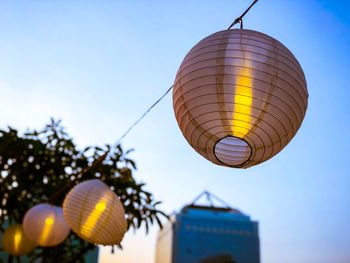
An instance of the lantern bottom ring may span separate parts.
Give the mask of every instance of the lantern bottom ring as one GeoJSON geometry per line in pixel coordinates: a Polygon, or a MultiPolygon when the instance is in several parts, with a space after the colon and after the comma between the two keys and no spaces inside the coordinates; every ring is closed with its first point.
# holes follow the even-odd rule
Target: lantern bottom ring
{"type": "Polygon", "coordinates": [[[250,158],[252,154],[252,149],[249,143],[245,140],[241,138],[234,136],[229,135],[222,138],[215,143],[214,150],[214,154],[217,160],[222,163],[229,166],[234,167],[239,167],[246,163],[250,158]]]}

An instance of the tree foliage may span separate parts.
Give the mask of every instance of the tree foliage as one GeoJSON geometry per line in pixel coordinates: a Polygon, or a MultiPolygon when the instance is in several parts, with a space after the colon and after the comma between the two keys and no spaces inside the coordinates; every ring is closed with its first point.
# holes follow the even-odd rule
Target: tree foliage
{"type": "MultiPolygon", "coordinates": [[[[107,184],[119,197],[124,206],[129,228],[138,229],[143,223],[148,231],[149,225],[156,222],[161,226],[160,217],[167,216],[156,207],[160,202],[155,201],[152,194],[144,189],[144,184],[136,182],[133,176],[133,172],[136,168],[135,162],[128,157],[130,150],[125,152],[120,145],[113,147],[106,145],[104,149],[95,146],[79,150],[71,138],[65,131],[60,122],[52,120],[42,131],[30,131],[21,136],[16,129],[0,130],[0,227],[3,232],[4,223],[12,224],[21,222],[26,211],[36,204],[46,202],[61,206],[65,196],[70,189],[67,185],[74,185],[84,180],[98,178],[107,184]],[[104,155],[107,150],[108,153],[103,161],[96,164],[97,159],[104,155]]],[[[53,248],[36,248],[29,256],[32,261],[42,260],[44,262],[84,262],[84,254],[95,246],[83,240],[72,232],[65,242],[53,248]]]]}

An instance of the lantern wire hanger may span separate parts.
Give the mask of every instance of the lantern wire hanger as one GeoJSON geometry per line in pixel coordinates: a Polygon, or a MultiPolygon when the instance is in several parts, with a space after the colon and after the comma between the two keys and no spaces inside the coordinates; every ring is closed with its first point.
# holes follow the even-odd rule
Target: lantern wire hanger
{"type": "Polygon", "coordinates": [[[240,23],[240,29],[243,29],[243,18],[247,13],[253,6],[258,0],[254,0],[254,1],[245,11],[242,15],[235,19],[232,23],[228,28],[229,31],[235,24],[240,23]]]}

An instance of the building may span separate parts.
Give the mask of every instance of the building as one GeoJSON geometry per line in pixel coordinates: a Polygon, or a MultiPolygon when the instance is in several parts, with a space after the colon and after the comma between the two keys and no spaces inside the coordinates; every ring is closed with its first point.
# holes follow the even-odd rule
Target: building
{"type": "Polygon", "coordinates": [[[204,192],[190,204],[182,208],[180,212],[172,216],[170,220],[158,234],[156,256],[156,263],[242,263],[260,263],[260,258],[258,228],[258,223],[251,220],[249,216],[244,214],[238,210],[230,207],[218,198],[207,192],[204,192]],[[195,202],[205,195],[211,205],[199,205],[195,202]],[[213,200],[219,201],[225,206],[215,206],[213,200]]]}

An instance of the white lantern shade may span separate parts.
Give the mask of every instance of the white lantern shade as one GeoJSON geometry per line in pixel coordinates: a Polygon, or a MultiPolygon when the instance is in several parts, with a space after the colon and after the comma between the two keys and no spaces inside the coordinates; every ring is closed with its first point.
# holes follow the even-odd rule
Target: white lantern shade
{"type": "Polygon", "coordinates": [[[28,239],[23,230],[23,226],[19,224],[15,224],[6,229],[2,237],[2,245],[3,249],[11,255],[17,256],[24,255],[28,254],[29,253],[33,250],[36,245],[35,242],[34,242],[29,239],[28,239]]]}
{"type": "Polygon", "coordinates": [[[101,181],[97,179],[85,181],[75,186],[67,195],[63,204],[63,209],[64,217],[67,223],[76,234],[82,238],[92,243],[104,245],[111,245],[120,244],[127,229],[127,222],[126,222],[124,209],[122,204],[115,193],[105,184],[101,181]]]}
{"type": "Polygon", "coordinates": [[[26,236],[33,241],[44,247],[48,247],[55,246],[59,244],[65,240],[69,234],[70,230],[69,226],[64,221],[62,208],[52,205],[44,203],[36,205],[27,211],[24,217],[23,222],[23,226],[26,236]]]}
{"type": "Polygon", "coordinates": [[[308,94],[306,82],[302,68],[291,52],[280,42],[262,33],[250,30],[240,29],[219,31],[205,38],[192,48],[183,61],[176,75],[173,92],[173,105],[178,124],[184,136],[191,146],[201,155],[216,164],[233,167],[246,168],[264,162],[282,150],[294,136],[302,123],[307,108],[308,94]]]}

